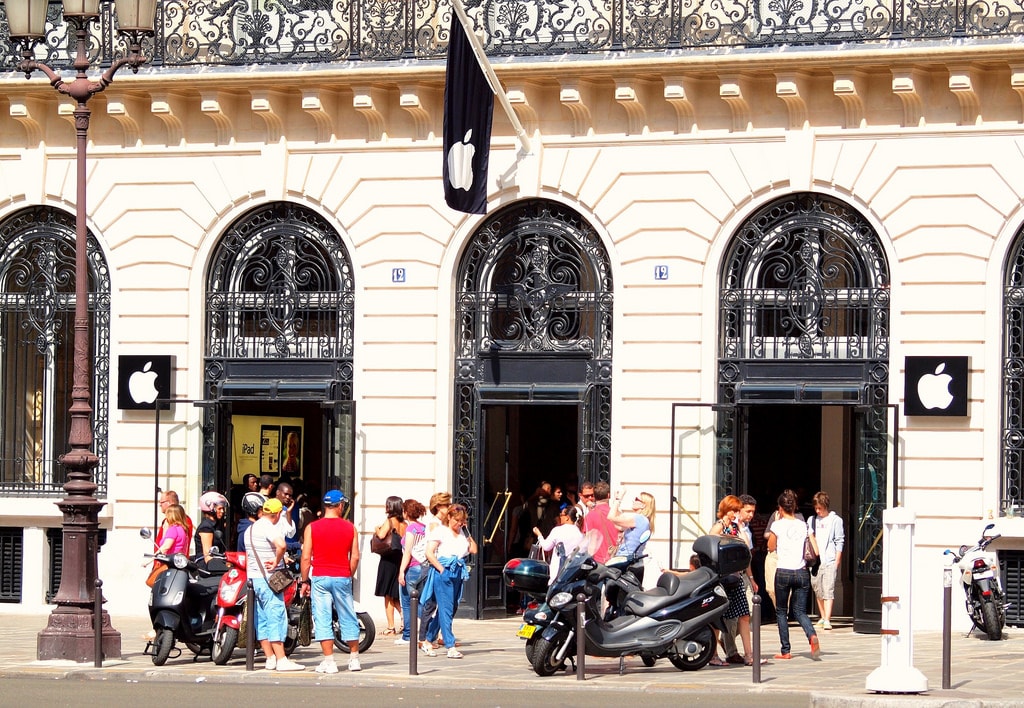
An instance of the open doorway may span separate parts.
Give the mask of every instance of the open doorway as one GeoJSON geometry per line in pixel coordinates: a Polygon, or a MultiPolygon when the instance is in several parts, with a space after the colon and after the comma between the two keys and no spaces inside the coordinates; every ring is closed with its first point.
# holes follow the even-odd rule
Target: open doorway
{"type": "Polygon", "coordinates": [[[514,613],[520,605],[518,596],[507,595],[501,572],[508,559],[528,556],[534,525],[545,528],[557,514],[557,510],[568,489],[575,489],[579,478],[579,405],[535,403],[524,405],[486,405],[482,407],[483,415],[482,494],[479,506],[483,518],[482,575],[480,604],[481,616],[494,617],[514,613]],[[553,490],[561,489],[562,499],[536,494],[542,483],[548,483],[553,490]]]}
{"type": "MultiPolygon", "coordinates": [[[[752,405],[745,408],[745,446],[738,490],[753,495],[759,503],[752,526],[755,543],[753,562],[755,577],[760,587],[766,621],[774,617],[774,608],[764,587],[764,562],[767,550],[763,534],[768,518],[775,508],[778,495],[785,489],[791,489],[797,494],[800,513],[807,519],[814,514],[812,498],[817,491],[826,491],[830,497],[832,510],[843,517],[846,534],[846,550],[852,548],[850,514],[853,426],[853,412],[849,406],[800,404],[796,405],[752,405]]],[[[852,617],[853,584],[848,552],[844,552],[836,583],[834,617],[852,617]]],[[[816,605],[812,596],[808,609],[816,605]]]]}

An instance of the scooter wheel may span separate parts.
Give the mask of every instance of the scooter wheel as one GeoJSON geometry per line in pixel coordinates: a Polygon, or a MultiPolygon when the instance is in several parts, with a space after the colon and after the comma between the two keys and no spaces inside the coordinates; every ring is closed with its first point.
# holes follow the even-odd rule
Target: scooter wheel
{"type": "Polygon", "coordinates": [[[224,665],[231,657],[238,640],[239,634],[238,629],[231,627],[225,627],[221,635],[220,640],[213,643],[211,653],[211,657],[214,663],[218,665],[224,665]]]}
{"type": "Polygon", "coordinates": [[[985,601],[982,606],[983,629],[991,641],[999,641],[1002,637],[1002,624],[999,619],[997,610],[995,604],[990,601],[985,601]]]}
{"type": "Polygon", "coordinates": [[[532,637],[526,640],[525,648],[525,652],[527,660],[532,666],[533,657],[536,647],[537,642],[539,637],[532,637]]]}
{"type": "Polygon", "coordinates": [[[670,653],[668,657],[672,664],[677,668],[684,671],[692,671],[701,669],[709,663],[714,654],[716,645],[714,634],[710,628],[706,627],[695,634],[675,641],[677,646],[695,644],[697,649],[695,653],[690,654],[670,653]]]}
{"type": "MultiPolygon", "coordinates": [[[[372,646],[376,633],[375,625],[370,615],[364,612],[357,612],[357,621],[360,629],[358,646],[360,654],[366,651],[372,646]]],[[[334,645],[337,650],[346,653],[350,652],[348,643],[342,640],[340,627],[336,613],[332,614],[332,626],[334,637],[334,645]]]]}
{"type": "Polygon", "coordinates": [[[174,646],[174,637],[173,632],[169,629],[162,629],[157,631],[156,637],[153,642],[154,648],[152,657],[154,665],[161,666],[165,664],[174,646]]]}
{"type": "Polygon", "coordinates": [[[537,641],[533,654],[531,662],[534,670],[539,676],[549,676],[553,675],[564,668],[564,659],[560,661],[556,660],[555,656],[558,646],[550,641],[542,638],[537,641]]]}

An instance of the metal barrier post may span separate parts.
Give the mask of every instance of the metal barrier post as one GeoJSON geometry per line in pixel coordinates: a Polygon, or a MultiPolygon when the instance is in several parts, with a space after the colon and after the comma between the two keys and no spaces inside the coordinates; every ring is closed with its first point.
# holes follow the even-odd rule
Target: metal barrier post
{"type": "Polygon", "coordinates": [[[761,598],[758,593],[754,593],[752,597],[751,623],[753,663],[752,679],[753,683],[758,684],[761,682],[761,638],[760,634],[761,622],[761,598]]]}
{"type": "Polygon", "coordinates": [[[102,594],[101,590],[103,583],[101,579],[97,578],[95,582],[94,609],[93,613],[94,621],[94,668],[101,668],[103,663],[102,638],[102,594]]]}
{"type": "Polygon", "coordinates": [[[248,580],[247,583],[245,607],[246,639],[246,671],[254,671],[255,637],[255,595],[252,580],[248,580]]]}
{"type": "Polygon", "coordinates": [[[943,570],[943,614],[942,637],[942,688],[947,691],[951,686],[951,604],[952,582],[952,566],[947,563],[943,570]]]}
{"type": "Polygon", "coordinates": [[[410,614],[409,618],[410,628],[409,657],[409,675],[413,676],[418,675],[418,661],[419,643],[418,639],[419,633],[418,626],[419,584],[415,587],[409,587],[407,583],[407,587],[410,597],[410,614]]]}
{"type": "Polygon", "coordinates": [[[576,667],[576,677],[578,681],[585,681],[585,675],[585,603],[586,597],[583,593],[579,593],[576,598],[577,599],[576,618],[576,652],[577,656],[576,667]]]}

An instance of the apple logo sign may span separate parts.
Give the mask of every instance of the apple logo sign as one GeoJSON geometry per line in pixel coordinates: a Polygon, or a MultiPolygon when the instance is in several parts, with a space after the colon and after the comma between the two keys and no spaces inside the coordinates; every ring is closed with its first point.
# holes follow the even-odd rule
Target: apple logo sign
{"type": "Polygon", "coordinates": [[[906,416],[967,416],[968,398],[969,361],[967,356],[939,357],[908,357],[906,359],[905,400],[906,416]]]}
{"type": "Polygon", "coordinates": [[[944,362],[938,365],[933,374],[925,374],[918,379],[917,386],[918,397],[924,407],[928,409],[947,409],[955,397],[948,391],[952,378],[949,374],[943,373],[945,366],[944,362]]]}
{"type": "Polygon", "coordinates": [[[152,362],[150,361],[144,365],[143,369],[133,372],[129,378],[129,391],[132,398],[136,403],[143,403],[152,404],[157,398],[159,393],[155,383],[158,377],[158,373],[151,370],[152,362]]]}
{"type": "Polygon", "coordinates": [[[471,128],[466,134],[462,142],[454,143],[448,152],[447,159],[449,182],[454,189],[462,189],[468,191],[472,189],[474,178],[472,163],[476,148],[471,142],[473,132],[471,128]]]}
{"type": "Polygon", "coordinates": [[[129,355],[120,355],[118,359],[118,408],[124,410],[155,410],[158,400],[162,408],[166,406],[166,401],[173,398],[172,385],[173,381],[174,357],[169,355],[151,355],[147,356],[129,355]]]}

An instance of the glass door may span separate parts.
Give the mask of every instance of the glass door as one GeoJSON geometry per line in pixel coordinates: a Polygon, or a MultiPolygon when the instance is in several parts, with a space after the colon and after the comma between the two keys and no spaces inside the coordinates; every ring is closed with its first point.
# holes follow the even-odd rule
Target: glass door
{"type": "Polygon", "coordinates": [[[359,502],[356,495],[355,472],[356,407],[355,401],[327,401],[323,403],[325,418],[325,430],[323,456],[323,473],[322,488],[324,492],[333,489],[337,489],[343,492],[350,502],[346,509],[345,518],[354,519],[355,508],[359,502]]]}
{"type": "Polygon", "coordinates": [[[892,471],[892,489],[898,489],[898,408],[893,405],[858,408],[853,416],[855,448],[855,474],[853,482],[852,528],[847,532],[847,543],[851,546],[854,580],[854,632],[879,633],[881,629],[882,562],[883,540],[883,513],[889,503],[889,472],[892,471]]]}

